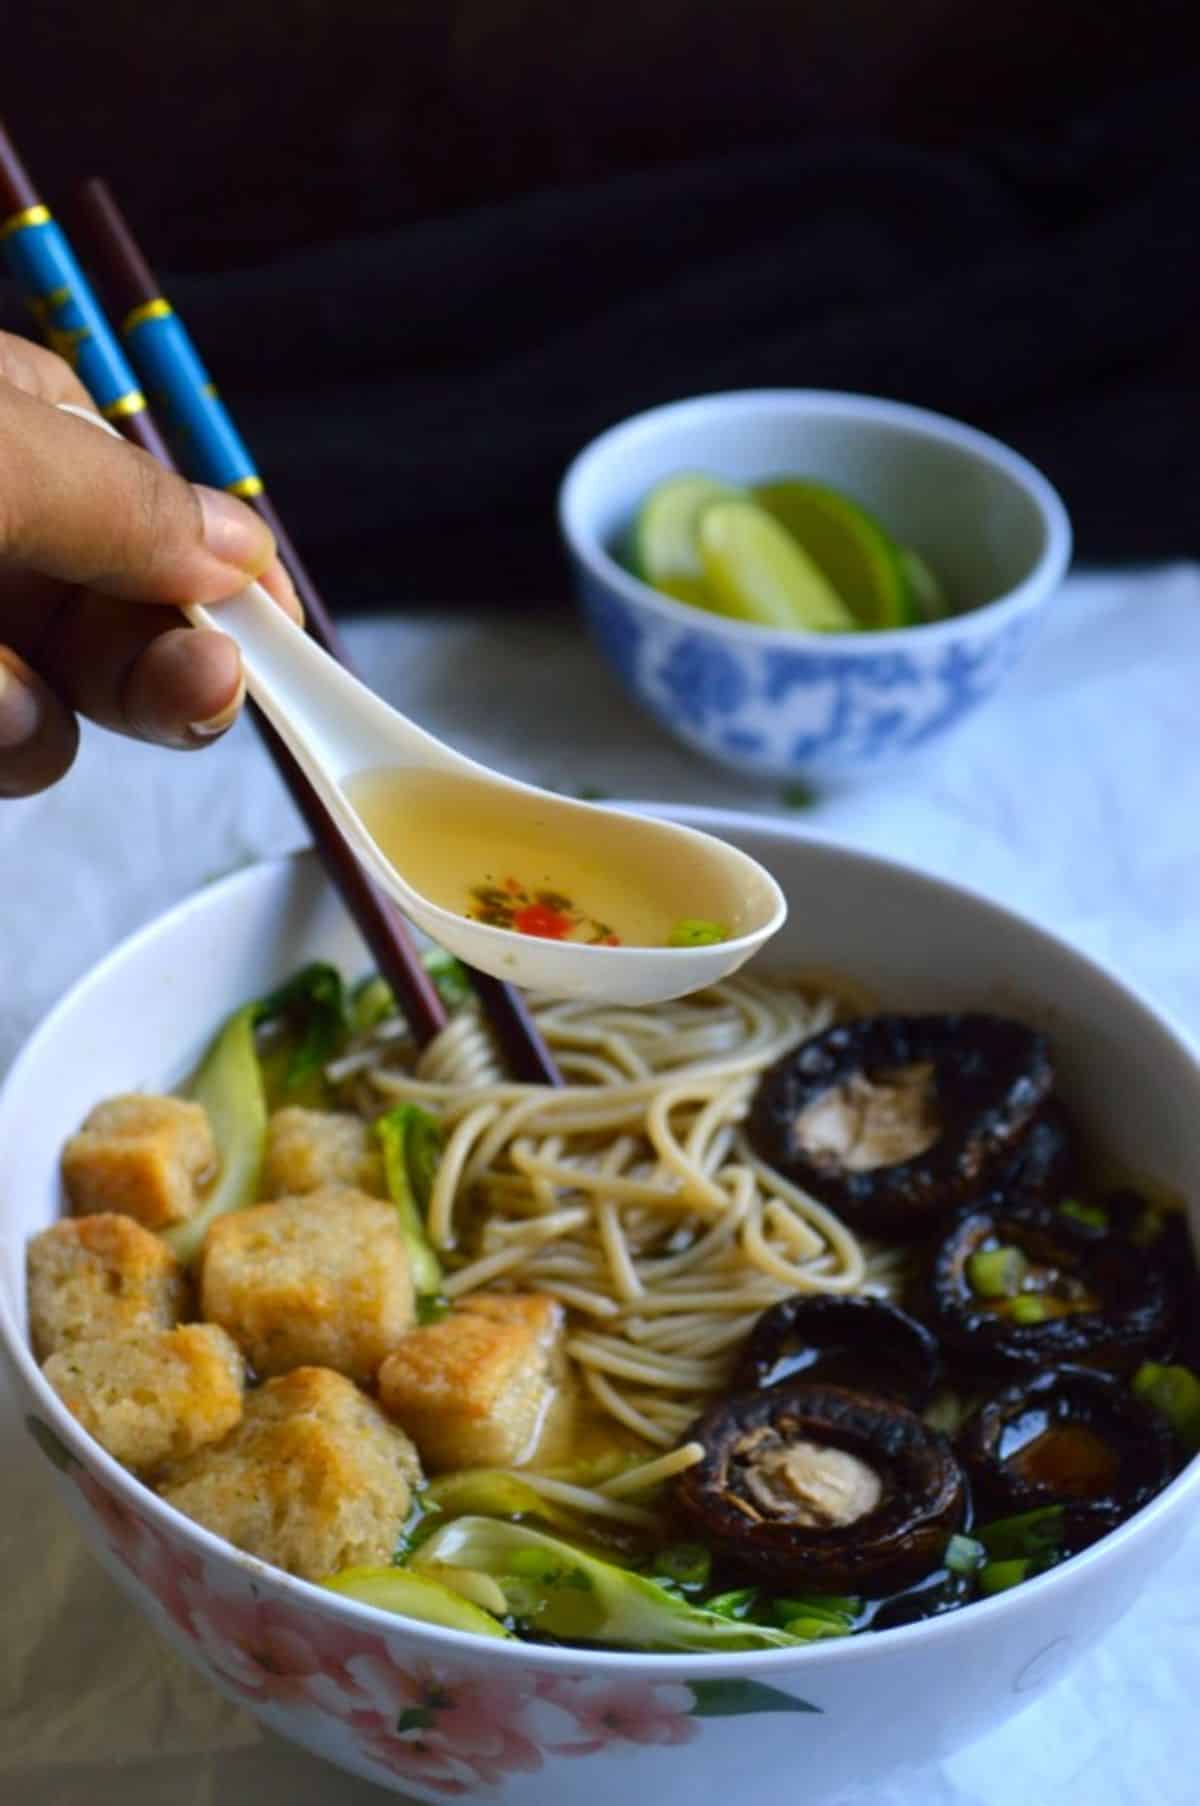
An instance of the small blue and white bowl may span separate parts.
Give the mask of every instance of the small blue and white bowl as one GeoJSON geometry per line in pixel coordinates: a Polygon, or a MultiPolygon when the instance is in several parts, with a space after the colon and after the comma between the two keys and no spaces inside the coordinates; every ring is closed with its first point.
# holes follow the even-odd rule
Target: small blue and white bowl
{"type": "Polygon", "coordinates": [[[1027,461],[991,437],[933,412],[870,397],[819,391],[767,389],[701,397],[649,410],[603,433],[572,462],[559,493],[559,518],[580,600],[597,642],[637,700],[687,745],[750,776],[840,784],[890,771],[900,757],[927,747],[993,694],[1027,646],[1070,561],[1071,531],[1064,505],[1050,484],[1027,461]],[[918,551],[940,578],[960,611],[944,621],[896,630],[833,634],[767,629],[693,609],[646,585],[620,563],[620,550],[644,495],[662,478],[697,469],[739,484],[788,474],[814,478],[842,490],[876,515],[897,541],[918,551]]]}

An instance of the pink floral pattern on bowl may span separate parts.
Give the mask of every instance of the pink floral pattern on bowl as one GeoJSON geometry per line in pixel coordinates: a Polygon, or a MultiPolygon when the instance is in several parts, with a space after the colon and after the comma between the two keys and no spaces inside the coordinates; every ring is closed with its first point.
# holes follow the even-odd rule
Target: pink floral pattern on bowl
{"type": "Polygon", "coordinates": [[[624,1681],[601,1675],[549,1673],[521,1666],[480,1668],[468,1660],[423,1658],[409,1649],[394,1654],[385,1635],[351,1626],[273,1595],[248,1574],[212,1565],[138,1513],[83,1467],[45,1424],[30,1417],[27,1426],[48,1457],[77,1487],[111,1556],[148,1592],[217,1683],[252,1709],[268,1707],[319,1716],[351,1736],[359,1761],[404,1782],[447,1796],[465,1795],[515,1774],[537,1772],[551,1758],[579,1758],[622,1747],[683,1745],[698,1737],[703,1718],[771,1712],[810,1713],[821,1709],[765,1683],[740,1679],[684,1679],[667,1682],[624,1681]]]}

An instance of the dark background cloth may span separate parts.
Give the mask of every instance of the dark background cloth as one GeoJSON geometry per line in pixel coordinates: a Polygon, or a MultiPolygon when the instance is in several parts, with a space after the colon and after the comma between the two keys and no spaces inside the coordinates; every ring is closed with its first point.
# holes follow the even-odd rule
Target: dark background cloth
{"type": "MultiPolygon", "coordinates": [[[[1063,490],[1086,562],[1195,555],[1200,86],[1173,35],[1175,6],[1105,18],[1072,3],[984,13],[925,0],[906,10],[859,0],[831,9],[664,0],[596,15],[534,4],[433,9],[345,0],[337,31],[325,0],[206,11],[204,43],[180,55],[174,0],[150,10],[108,0],[105,35],[83,42],[73,11],[50,3],[8,24],[0,53],[0,103],[45,194],[60,212],[72,179],[97,169],[109,174],[249,438],[278,503],[335,606],[551,600],[564,590],[552,505],[562,468],[594,432],[640,408],[691,393],[757,385],[840,387],[917,401],[997,432],[1035,460],[1063,490]]],[[[21,323],[12,293],[0,293],[0,325],[21,323]]]]}

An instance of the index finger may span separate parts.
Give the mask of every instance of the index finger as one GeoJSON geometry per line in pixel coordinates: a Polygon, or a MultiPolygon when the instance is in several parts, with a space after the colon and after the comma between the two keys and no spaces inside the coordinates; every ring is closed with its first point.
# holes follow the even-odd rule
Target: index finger
{"type": "Polygon", "coordinates": [[[19,336],[0,332],[0,378],[31,397],[55,405],[67,403],[95,411],[96,404],[65,360],[55,353],[19,336]]]}
{"type": "Polygon", "coordinates": [[[179,605],[218,602],[236,593],[268,568],[275,554],[274,538],[265,523],[242,502],[221,491],[191,485],[137,448],[97,431],[95,414],[90,425],[8,383],[0,383],[0,557],[27,571],[127,600],[179,605]]]}

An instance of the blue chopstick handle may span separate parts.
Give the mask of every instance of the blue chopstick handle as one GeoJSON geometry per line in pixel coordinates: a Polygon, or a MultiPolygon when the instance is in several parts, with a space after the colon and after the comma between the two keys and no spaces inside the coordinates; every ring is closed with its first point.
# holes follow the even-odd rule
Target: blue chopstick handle
{"type": "Polygon", "coordinates": [[[165,299],[159,297],[133,308],[121,328],[132,359],[178,449],[181,464],[191,478],[247,498],[262,493],[263,486],[250,455],[221,400],[183,324],[165,299]]]}
{"type": "Polygon", "coordinates": [[[46,208],[37,204],[0,222],[0,247],[47,344],[68,362],[109,421],[139,413],[148,406],[132,368],[101,311],[62,231],[46,208]]]}

